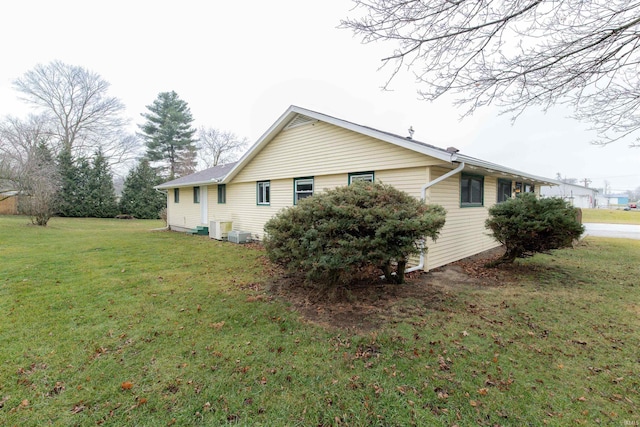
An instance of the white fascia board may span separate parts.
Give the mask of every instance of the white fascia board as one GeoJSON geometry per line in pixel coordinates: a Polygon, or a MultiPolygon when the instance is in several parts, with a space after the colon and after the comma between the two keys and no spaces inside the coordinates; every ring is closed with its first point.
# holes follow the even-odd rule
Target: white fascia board
{"type": "Polygon", "coordinates": [[[176,184],[168,185],[166,184],[162,184],[152,187],[155,189],[161,189],[180,188],[198,186],[203,186],[216,185],[222,183],[222,179],[218,180],[198,181],[176,184]]]}
{"type": "Polygon", "coordinates": [[[519,179],[535,181],[539,183],[550,185],[558,185],[555,180],[530,174],[528,173],[505,167],[497,164],[466,156],[465,155],[457,154],[454,160],[465,162],[466,165],[481,168],[492,173],[496,172],[505,174],[508,177],[519,179]]]}

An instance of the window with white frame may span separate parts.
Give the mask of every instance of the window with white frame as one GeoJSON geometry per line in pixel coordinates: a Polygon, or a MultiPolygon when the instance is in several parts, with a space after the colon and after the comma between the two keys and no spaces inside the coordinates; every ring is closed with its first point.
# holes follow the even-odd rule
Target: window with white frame
{"type": "Polygon", "coordinates": [[[258,181],[257,184],[257,205],[270,205],[270,181],[258,181]]]}
{"type": "Polygon", "coordinates": [[[180,189],[178,188],[174,188],[174,203],[179,203],[180,189]]]}
{"type": "Polygon", "coordinates": [[[374,182],[374,172],[358,172],[356,173],[349,173],[348,176],[348,182],[350,186],[353,182],[363,181],[368,182],[374,182]]]}
{"type": "Polygon", "coordinates": [[[314,178],[300,178],[294,179],[294,205],[300,200],[313,195],[314,189],[314,178]]]}

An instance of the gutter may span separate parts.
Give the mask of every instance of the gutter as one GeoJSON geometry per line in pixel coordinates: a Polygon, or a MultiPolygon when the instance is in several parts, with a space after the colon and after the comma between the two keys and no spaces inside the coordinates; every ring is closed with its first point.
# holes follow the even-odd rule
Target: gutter
{"type": "MultiPolygon", "coordinates": [[[[427,189],[436,184],[458,173],[462,172],[465,166],[465,162],[461,162],[459,166],[455,169],[429,182],[424,184],[421,188],[421,199],[424,203],[426,200],[426,193],[427,189]]],[[[405,270],[405,273],[409,273],[415,271],[423,269],[425,264],[424,245],[424,238],[421,243],[421,249],[419,263],[418,265],[405,270]]]]}

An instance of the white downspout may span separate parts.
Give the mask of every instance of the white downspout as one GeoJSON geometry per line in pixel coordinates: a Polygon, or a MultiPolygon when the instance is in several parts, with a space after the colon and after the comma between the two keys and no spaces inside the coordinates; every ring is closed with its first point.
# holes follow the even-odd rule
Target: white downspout
{"type": "MultiPolygon", "coordinates": [[[[432,181],[425,183],[421,188],[421,199],[424,203],[426,200],[426,193],[427,189],[436,184],[462,171],[465,167],[465,163],[461,162],[457,168],[452,170],[445,174],[437,178],[432,181]]],[[[425,262],[424,250],[425,249],[421,248],[419,263],[418,265],[405,270],[405,273],[409,273],[414,271],[423,270],[425,262]]],[[[424,247],[424,240],[423,245],[424,247]]]]}

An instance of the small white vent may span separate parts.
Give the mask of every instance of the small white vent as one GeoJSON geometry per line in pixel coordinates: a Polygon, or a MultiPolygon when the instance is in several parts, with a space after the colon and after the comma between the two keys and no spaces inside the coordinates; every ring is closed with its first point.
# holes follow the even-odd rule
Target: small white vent
{"type": "Polygon", "coordinates": [[[289,129],[310,123],[312,123],[318,121],[314,119],[300,114],[297,114],[287,125],[284,129],[289,129]]]}

